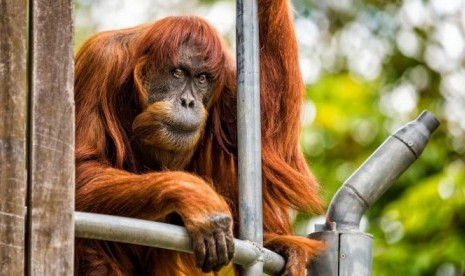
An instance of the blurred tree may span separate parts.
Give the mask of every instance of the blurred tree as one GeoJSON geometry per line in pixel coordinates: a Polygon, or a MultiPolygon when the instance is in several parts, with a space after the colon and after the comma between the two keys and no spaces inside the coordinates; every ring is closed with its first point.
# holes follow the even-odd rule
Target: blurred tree
{"type": "MultiPolygon", "coordinates": [[[[374,275],[465,275],[465,89],[465,34],[465,0],[405,0],[399,1],[363,0],[293,0],[296,12],[295,23],[300,46],[301,66],[304,79],[308,84],[308,99],[304,106],[301,144],[310,166],[322,184],[322,193],[327,203],[347,177],[397,128],[416,117],[424,108],[439,116],[442,124],[419,159],[366,214],[366,231],[374,234],[374,275]]],[[[144,0],[135,3],[128,0],[76,0],[76,46],[80,45],[91,33],[101,29],[125,27],[175,13],[193,13],[207,17],[234,46],[234,0],[178,0],[169,2],[144,0]]],[[[298,214],[295,225],[298,233],[309,233],[308,218],[298,214]]]]}

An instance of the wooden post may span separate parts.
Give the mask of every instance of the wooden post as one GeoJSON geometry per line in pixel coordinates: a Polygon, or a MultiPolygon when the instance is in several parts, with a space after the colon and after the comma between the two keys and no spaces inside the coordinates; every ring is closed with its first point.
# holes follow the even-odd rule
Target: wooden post
{"type": "Polygon", "coordinates": [[[0,43],[0,275],[24,275],[24,243],[25,227],[24,212],[26,185],[26,161],[25,152],[26,144],[25,140],[26,134],[26,86],[27,82],[26,71],[26,41],[27,15],[26,0],[13,1],[7,0],[0,0],[0,32],[1,36],[0,43]]]}
{"type": "Polygon", "coordinates": [[[52,1],[40,0],[30,0],[30,45],[29,49],[31,70],[30,83],[30,135],[29,139],[30,147],[30,159],[28,175],[28,253],[28,275],[72,275],[74,254],[74,182],[75,178],[74,155],[74,144],[73,41],[73,0],[52,1]]]}

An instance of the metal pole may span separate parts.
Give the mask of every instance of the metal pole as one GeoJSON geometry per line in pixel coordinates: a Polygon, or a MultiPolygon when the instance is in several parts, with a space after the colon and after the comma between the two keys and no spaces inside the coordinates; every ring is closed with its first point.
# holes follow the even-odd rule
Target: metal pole
{"type": "MultiPolygon", "coordinates": [[[[259,58],[259,42],[258,23],[257,0],[237,0],[237,19],[236,23],[237,43],[237,95],[238,151],[239,208],[240,228],[240,238],[254,243],[261,249],[263,245],[262,201],[261,136],[260,113],[259,58]]],[[[260,257],[257,262],[248,267],[244,267],[241,273],[243,275],[261,275],[263,270],[263,261],[260,257]]]]}
{"type": "Polygon", "coordinates": [[[366,160],[358,170],[349,177],[333,198],[328,210],[328,220],[326,224],[317,226],[317,231],[308,235],[313,239],[325,241],[328,249],[318,256],[309,266],[309,275],[339,276],[346,275],[353,275],[368,276],[372,274],[372,236],[358,230],[361,218],[364,213],[420,155],[428,142],[430,136],[439,125],[439,121],[428,111],[424,111],[417,119],[407,124],[392,135],[366,160]]]}
{"type": "MultiPolygon", "coordinates": [[[[193,252],[190,239],[184,227],[158,222],[129,218],[98,214],[79,212],[75,212],[75,236],[81,238],[97,239],[155,247],[191,253],[193,252]]],[[[233,260],[234,263],[244,266],[249,266],[255,263],[259,257],[264,259],[264,272],[273,275],[279,273],[284,267],[285,261],[281,256],[269,250],[259,248],[249,242],[235,239],[235,254],[233,260]]]]}

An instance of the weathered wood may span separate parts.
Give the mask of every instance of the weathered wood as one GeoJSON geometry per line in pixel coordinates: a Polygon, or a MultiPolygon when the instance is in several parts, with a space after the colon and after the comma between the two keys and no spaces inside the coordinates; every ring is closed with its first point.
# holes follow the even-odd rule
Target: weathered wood
{"type": "Polygon", "coordinates": [[[30,20],[31,25],[30,52],[31,75],[30,86],[31,90],[30,103],[30,149],[28,223],[28,274],[33,275],[72,275],[74,252],[74,223],[73,219],[74,203],[74,108],[73,85],[74,81],[73,64],[73,0],[52,1],[40,0],[30,0],[31,11],[30,20]]]}
{"type": "Polygon", "coordinates": [[[15,1],[5,0],[0,0],[0,133],[0,275],[24,275],[24,258],[25,248],[24,244],[25,226],[24,213],[26,182],[25,138],[26,134],[26,85],[27,81],[26,70],[26,38],[27,16],[26,0],[15,1]]]}

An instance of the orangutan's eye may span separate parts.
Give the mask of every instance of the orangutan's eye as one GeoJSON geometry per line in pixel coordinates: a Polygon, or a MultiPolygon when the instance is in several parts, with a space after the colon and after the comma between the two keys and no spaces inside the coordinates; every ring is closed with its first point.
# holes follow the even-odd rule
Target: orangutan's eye
{"type": "Polygon", "coordinates": [[[178,68],[174,70],[173,73],[172,73],[175,78],[179,79],[183,77],[184,77],[184,73],[183,70],[182,70],[178,68]]]}
{"type": "Polygon", "coordinates": [[[198,82],[201,84],[205,84],[208,80],[207,75],[205,74],[200,74],[198,77],[198,82]]]}

